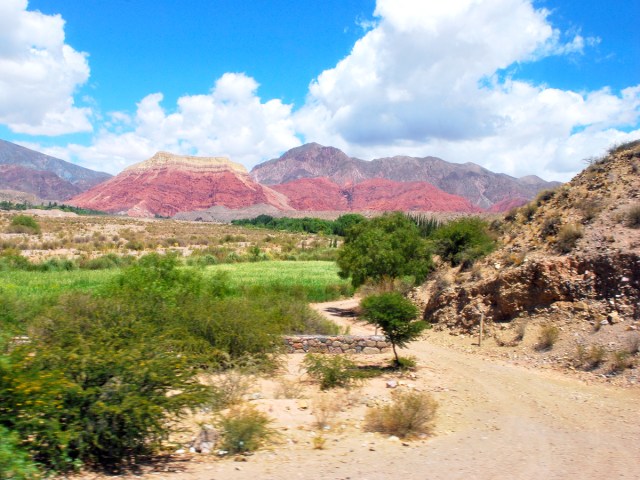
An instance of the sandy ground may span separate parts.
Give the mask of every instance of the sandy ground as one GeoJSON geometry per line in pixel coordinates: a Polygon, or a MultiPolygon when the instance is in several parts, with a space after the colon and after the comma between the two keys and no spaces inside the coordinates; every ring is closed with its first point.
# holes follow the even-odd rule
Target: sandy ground
{"type": "MultiPolygon", "coordinates": [[[[252,401],[271,416],[279,433],[278,442],[248,457],[218,458],[214,455],[175,454],[170,462],[143,469],[146,473],[136,477],[173,480],[294,479],[350,479],[367,480],[396,478],[415,479],[640,479],[640,388],[625,389],[599,384],[591,385],[552,370],[539,370],[445,346],[436,337],[442,333],[430,332],[422,340],[412,343],[402,354],[414,356],[418,363],[417,372],[400,378],[395,372],[372,379],[365,385],[349,392],[337,391],[325,394],[336,407],[331,417],[330,429],[320,430],[315,426],[319,392],[299,371],[302,355],[289,355],[284,377],[303,385],[298,399],[275,398],[279,379],[262,379],[256,383],[254,391],[260,399],[252,401]],[[400,382],[399,390],[412,388],[432,393],[440,404],[434,430],[429,437],[406,442],[363,431],[363,418],[368,407],[388,400],[394,392],[385,385],[391,378],[400,382]],[[324,449],[315,449],[313,438],[320,436],[325,439],[324,449]]],[[[353,300],[313,306],[326,314],[333,313],[343,325],[352,320],[345,312],[355,305],[353,300]]],[[[362,357],[358,360],[371,363],[387,360],[381,356],[362,357]]],[[[369,326],[352,325],[352,333],[365,333],[369,326]]],[[[85,478],[101,478],[92,474],[85,478]]]]}

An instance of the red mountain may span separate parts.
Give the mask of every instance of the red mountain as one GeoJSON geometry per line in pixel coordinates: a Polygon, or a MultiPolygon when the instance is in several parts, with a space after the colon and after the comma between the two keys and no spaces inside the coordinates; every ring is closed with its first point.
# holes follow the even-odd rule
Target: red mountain
{"type": "Polygon", "coordinates": [[[435,157],[418,158],[405,156],[398,156],[367,161],[347,156],[343,151],[333,147],[326,147],[313,142],[287,151],[281,157],[267,161],[254,167],[250,173],[257,182],[268,185],[286,184],[299,179],[325,177],[340,185],[357,184],[371,179],[382,178],[398,182],[426,182],[447,193],[463,197],[475,205],[487,210],[499,201],[508,206],[510,199],[533,199],[540,190],[556,187],[558,182],[547,182],[535,176],[517,178],[504,174],[492,172],[472,162],[468,162],[464,164],[450,163],[435,157]]]}
{"type": "Polygon", "coordinates": [[[75,197],[68,202],[73,205],[115,213],[125,213],[131,216],[171,216],[177,213],[204,209],[216,205],[220,205],[230,208],[240,208],[261,203],[275,206],[280,209],[290,209],[286,199],[279,193],[252,180],[244,167],[221,157],[206,158],[174,155],[169,153],[159,152],[150,159],[130,167],[111,179],[75,197]]]}
{"type": "Polygon", "coordinates": [[[390,211],[394,210],[403,211],[438,211],[476,213],[482,211],[467,200],[459,196],[449,194],[426,182],[400,182],[379,178],[366,180],[352,186],[341,186],[327,178],[305,178],[278,185],[273,185],[272,188],[286,196],[289,200],[289,204],[296,210],[307,210],[326,211],[331,210],[344,211],[353,210],[358,211],[367,210],[390,211]]]}

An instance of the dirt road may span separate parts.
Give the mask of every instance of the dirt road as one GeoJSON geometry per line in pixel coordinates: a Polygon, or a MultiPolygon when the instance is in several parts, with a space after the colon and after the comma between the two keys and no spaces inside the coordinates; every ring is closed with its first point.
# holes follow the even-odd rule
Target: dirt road
{"type": "MultiPolygon", "coordinates": [[[[361,423],[369,402],[391,396],[385,385],[388,378],[375,378],[360,390],[341,397],[336,393],[336,401],[344,402],[343,411],[338,414],[331,429],[321,434],[326,440],[325,450],[314,449],[312,438],[320,434],[313,428],[312,400],[307,408],[297,400],[275,399],[266,383],[261,386],[265,398],[256,402],[275,419],[282,437],[279,444],[250,456],[242,463],[229,459],[218,460],[200,456],[189,462],[174,464],[180,471],[151,473],[148,478],[177,480],[290,479],[338,479],[371,480],[395,478],[412,479],[559,479],[640,479],[640,389],[619,389],[603,385],[589,385],[556,372],[535,370],[437,345],[427,337],[412,344],[403,354],[415,355],[420,367],[415,378],[405,379],[402,387],[432,392],[440,405],[434,433],[430,438],[403,443],[397,439],[364,432],[361,423]]],[[[297,376],[301,355],[290,355],[289,376],[297,376]]],[[[318,307],[320,311],[331,307],[347,308],[343,304],[318,307]]]]}

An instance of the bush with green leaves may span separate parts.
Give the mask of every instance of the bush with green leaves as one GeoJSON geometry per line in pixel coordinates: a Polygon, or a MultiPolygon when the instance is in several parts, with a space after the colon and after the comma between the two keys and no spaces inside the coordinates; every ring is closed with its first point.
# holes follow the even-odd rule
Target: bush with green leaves
{"type": "Polygon", "coordinates": [[[417,319],[419,310],[412,302],[396,292],[389,292],[365,297],[360,304],[362,311],[362,318],[368,322],[382,329],[392,346],[395,359],[395,364],[398,368],[401,364],[396,347],[404,348],[409,342],[418,338],[427,326],[427,322],[417,319]]]}
{"type": "Polygon", "coordinates": [[[444,225],[434,232],[432,239],[436,253],[444,260],[448,262],[453,266],[461,265],[468,267],[472,265],[474,261],[488,254],[494,250],[496,245],[495,239],[490,235],[487,222],[477,217],[468,217],[454,220],[444,225]]]}
{"type": "Polygon", "coordinates": [[[0,480],[33,480],[41,477],[37,468],[27,452],[20,446],[20,441],[17,435],[6,428],[0,425],[0,480]]]}
{"type": "Polygon", "coordinates": [[[11,220],[8,230],[9,233],[16,233],[37,234],[41,234],[41,229],[39,224],[33,216],[19,214],[13,217],[11,220]]]}
{"type": "Polygon", "coordinates": [[[320,388],[323,390],[339,387],[347,388],[351,386],[360,378],[356,364],[350,359],[343,355],[319,354],[308,353],[304,359],[302,365],[309,376],[320,384],[320,388]]]}
{"type": "Polygon", "coordinates": [[[233,408],[225,415],[220,418],[218,425],[222,433],[222,438],[221,449],[233,454],[238,453],[250,452],[256,450],[276,434],[270,426],[271,419],[251,405],[241,405],[233,408]]]}
{"type": "Polygon", "coordinates": [[[553,347],[559,338],[560,331],[558,327],[552,324],[546,324],[541,326],[538,342],[536,346],[538,350],[544,351],[549,350],[553,347]]]}
{"type": "Polygon", "coordinates": [[[93,297],[74,296],[53,309],[32,329],[30,343],[13,348],[4,355],[0,368],[0,424],[19,434],[36,461],[47,469],[58,471],[74,470],[83,463],[109,468],[153,452],[172,430],[172,422],[186,413],[187,409],[202,404],[207,398],[206,389],[197,381],[191,360],[166,348],[169,343],[165,332],[136,318],[113,309],[107,301],[93,297]]]}
{"type": "Polygon", "coordinates": [[[426,242],[420,235],[419,229],[413,221],[400,213],[392,213],[383,215],[358,224],[347,231],[343,246],[339,250],[337,263],[340,269],[339,275],[343,278],[350,277],[353,286],[357,288],[362,285],[368,280],[379,283],[387,279],[393,279],[408,276],[413,277],[416,284],[422,283],[432,268],[432,260],[426,242]]]}

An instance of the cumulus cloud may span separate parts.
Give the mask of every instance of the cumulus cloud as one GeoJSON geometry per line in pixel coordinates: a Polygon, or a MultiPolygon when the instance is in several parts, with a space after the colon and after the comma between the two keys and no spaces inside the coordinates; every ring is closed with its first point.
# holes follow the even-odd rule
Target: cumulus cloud
{"type": "MultiPolygon", "coordinates": [[[[165,106],[161,92],[142,97],[134,112],[112,112],[99,119],[100,125],[89,146],[73,144],[45,151],[95,169],[116,173],[132,163],[146,159],[159,150],[196,155],[225,155],[250,167],[301,143],[300,138],[342,148],[348,154],[367,159],[398,154],[417,156],[435,155],[454,162],[475,162],[493,170],[519,176],[534,173],[548,179],[566,180],[585,165],[580,160],[602,153],[610,144],[640,138],[640,84],[617,92],[604,86],[596,91],[571,91],[521,78],[518,66],[553,56],[585,55],[600,40],[577,32],[563,32],[552,24],[550,11],[535,7],[532,0],[378,0],[372,20],[356,19],[364,31],[349,55],[311,81],[305,104],[296,111],[279,100],[262,101],[257,94],[259,83],[242,73],[228,73],[219,78],[209,93],[182,96],[175,105],[165,106]]],[[[73,105],[73,91],[89,77],[87,57],[64,44],[63,19],[26,11],[26,0],[0,0],[0,123],[7,123],[15,132],[56,134],[90,129],[90,111],[73,105]]]]}
{"type": "Polygon", "coordinates": [[[578,144],[593,148],[589,155],[597,153],[614,141],[634,135],[640,113],[640,93],[638,87],[631,87],[618,94],[605,88],[594,92],[572,92],[507,77],[503,73],[518,63],[537,61],[546,56],[579,54],[599,40],[575,35],[563,43],[563,33],[551,26],[548,10],[535,8],[530,0],[450,0],[446,2],[417,0],[378,0],[375,13],[378,21],[354,46],[350,54],[333,68],[322,72],[310,85],[307,103],[296,115],[296,125],[306,139],[334,145],[362,158],[393,154],[436,155],[455,162],[473,161],[492,169],[518,175],[535,172],[556,179],[565,179],[581,168],[578,144]]]}
{"type": "Polygon", "coordinates": [[[258,84],[253,78],[241,73],[227,73],[218,79],[209,94],[183,96],[178,99],[176,107],[169,112],[162,106],[163,94],[155,93],[144,97],[137,105],[136,114],[131,116],[121,112],[113,112],[102,130],[98,132],[91,146],[68,145],[65,150],[56,152],[64,158],[77,161],[87,167],[112,173],[116,173],[131,164],[149,158],[157,151],[164,150],[188,155],[209,156],[226,156],[249,167],[267,158],[274,157],[285,150],[301,144],[295,133],[290,105],[284,104],[279,100],[262,101],[257,95],[258,84]]]}
{"type": "Polygon", "coordinates": [[[73,96],[75,91],[88,80],[90,72],[86,54],[77,51],[65,43],[64,20],[58,15],[49,16],[39,12],[27,11],[27,0],[1,0],[0,5],[0,123],[7,125],[13,132],[37,135],[58,135],[75,132],[90,131],[92,127],[89,118],[92,110],[75,106],[73,96]]]}

